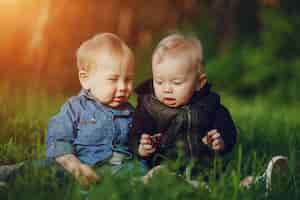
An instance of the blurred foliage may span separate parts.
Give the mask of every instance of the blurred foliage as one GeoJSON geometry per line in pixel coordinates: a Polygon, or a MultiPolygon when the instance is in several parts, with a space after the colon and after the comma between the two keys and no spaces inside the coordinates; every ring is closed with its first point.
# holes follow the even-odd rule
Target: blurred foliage
{"type": "Polygon", "coordinates": [[[290,103],[298,101],[300,96],[297,91],[300,79],[300,60],[299,56],[300,48],[298,36],[300,31],[300,3],[296,0],[257,0],[253,1],[223,0],[178,0],[174,1],[162,0],[148,1],[128,0],[120,1],[99,0],[85,1],[31,0],[30,2],[22,0],[16,0],[16,4],[1,4],[3,12],[0,12],[0,17],[9,19],[0,22],[6,31],[0,33],[0,52],[1,56],[0,67],[3,71],[0,75],[0,79],[11,82],[14,87],[27,87],[26,83],[45,86],[56,93],[61,90],[73,93],[79,90],[80,86],[77,79],[75,63],[75,52],[81,43],[98,32],[109,31],[117,34],[128,43],[131,48],[135,49],[137,60],[137,83],[151,76],[151,54],[158,41],[168,33],[176,31],[192,33],[199,37],[203,43],[208,75],[210,80],[217,89],[247,98],[255,96],[266,96],[273,100],[290,103]]]}
{"type": "MultiPolygon", "coordinates": [[[[242,34],[236,36],[234,40],[227,44],[226,48],[219,52],[215,53],[211,48],[217,49],[215,45],[211,45],[215,42],[206,42],[212,46],[204,46],[207,59],[207,71],[209,78],[218,89],[228,91],[236,95],[247,97],[251,97],[259,95],[270,97],[270,100],[289,102],[298,102],[300,95],[297,91],[297,86],[300,82],[300,67],[299,58],[300,46],[297,37],[300,33],[299,19],[299,15],[289,15],[279,9],[264,8],[260,10],[261,16],[262,29],[257,33],[252,34],[257,36],[250,38],[242,34]]],[[[200,39],[210,41],[215,37],[203,35],[203,30],[199,30],[200,39]]]]}
{"type": "MultiPolygon", "coordinates": [[[[177,26],[177,31],[187,34],[193,34],[200,38],[204,47],[204,51],[206,64],[206,69],[209,79],[218,90],[228,92],[234,95],[247,98],[251,98],[255,96],[262,96],[269,97],[270,101],[290,103],[299,101],[300,95],[297,91],[297,85],[300,85],[300,40],[297,38],[300,33],[300,15],[292,15],[283,9],[266,7],[263,7],[256,11],[260,13],[259,19],[252,18],[249,23],[247,13],[244,19],[238,19],[239,23],[233,38],[223,43],[217,39],[218,35],[216,27],[211,25],[215,23],[215,19],[209,17],[209,15],[203,15],[201,19],[196,19],[189,24],[184,23],[177,26]],[[248,23],[261,24],[251,31],[242,31],[243,27],[248,23]]],[[[155,45],[153,45],[150,48],[137,50],[138,60],[138,82],[146,78],[151,76],[151,53],[155,45]]],[[[154,36],[155,40],[154,44],[161,38],[170,32],[166,31],[154,36]]]]}

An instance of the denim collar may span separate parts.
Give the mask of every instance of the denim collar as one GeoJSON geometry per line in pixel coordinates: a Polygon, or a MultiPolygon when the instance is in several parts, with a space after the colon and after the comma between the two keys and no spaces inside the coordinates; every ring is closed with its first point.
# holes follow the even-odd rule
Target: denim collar
{"type": "Polygon", "coordinates": [[[121,107],[117,108],[114,108],[104,105],[97,100],[92,94],[89,89],[81,89],[79,96],[82,96],[89,100],[91,100],[98,106],[105,111],[111,112],[112,114],[117,115],[128,116],[132,114],[133,113],[133,109],[131,105],[128,103],[124,103],[126,104],[121,107]]]}
{"type": "Polygon", "coordinates": [[[92,95],[89,89],[81,89],[80,93],[79,91],[79,96],[83,96],[87,98],[88,99],[90,99],[96,101],[95,97],[92,95]]]}

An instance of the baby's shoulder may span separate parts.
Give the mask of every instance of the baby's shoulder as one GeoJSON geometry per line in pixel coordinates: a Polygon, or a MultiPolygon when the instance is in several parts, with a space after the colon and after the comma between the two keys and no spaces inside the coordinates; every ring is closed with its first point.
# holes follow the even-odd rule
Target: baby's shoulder
{"type": "Polygon", "coordinates": [[[70,106],[75,108],[77,107],[79,108],[85,105],[86,104],[85,99],[81,96],[72,96],[68,98],[64,104],[64,106],[70,106]]]}
{"type": "Polygon", "coordinates": [[[89,110],[88,107],[88,103],[84,97],[82,96],[72,96],[68,98],[62,106],[61,109],[62,112],[67,112],[71,113],[75,115],[83,111],[89,110]]]}

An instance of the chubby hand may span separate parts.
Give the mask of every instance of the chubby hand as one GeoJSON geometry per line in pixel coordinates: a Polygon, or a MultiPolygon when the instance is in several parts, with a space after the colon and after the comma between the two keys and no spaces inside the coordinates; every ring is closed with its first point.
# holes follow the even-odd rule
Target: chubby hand
{"type": "Polygon", "coordinates": [[[80,164],[78,170],[75,171],[75,176],[78,181],[79,181],[80,185],[84,188],[88,188],[90,183],[98,183],[99,181],[99,177],[93,169],[88,165],[84,164],[80,164]]]}
{"type": "Polygon", "coordinates": [[[150,155],[156,151],[157,144],[159,143],[161,135],[160,133],[150,136],[152,135],[148,134],[145,133],[141,135],[140,143],[139,145],[138,152],[140,156],[145,157],[150,155]]]}
{"type": "Polygon", "coordinates": [[[222,138],[220,133],[216,129],[212,129],[214,130],[210,130],[202,139],[202,142],[206,145],[208,145],[212,150],[217,151],[221,151],[223,150],[225,145],[224,142],[223,138],[222,138]]]}
{"type": "Polygon", "coordinates": [[[99,178],[94,170],[88,165],[82,163],[75,155],[71,154],[66,154],[56,158],[56,161],[66,170],[75,176],[75,178],[79,181],[80,185],[84,188],[88,188],[89,187],[89,183],[94,182],[98,183],[99,182],[99,178]]]}

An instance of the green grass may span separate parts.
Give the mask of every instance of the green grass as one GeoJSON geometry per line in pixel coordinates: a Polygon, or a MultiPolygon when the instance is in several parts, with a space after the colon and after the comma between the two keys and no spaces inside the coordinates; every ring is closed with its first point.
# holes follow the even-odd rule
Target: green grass
{"type": "MultiPolygon", "coordinates": [[[[222,163],[216,162],[213,168],[208,171],[211,193],[202,187],[194,189],[183,181],[180,177],[175,177],[162,172],[146,185],[126,174],[119,177],[106,176],[102,178],[101,184],[91,188],[90,199],[150,199],[267,199],[300,199],[299,190],[300,186],[299,179],[300,139],[298,132],[300,128],[300,121],[297,117],[300,110],[298,105],[281,105],[269,104],[268,99],[258,98],[246,101],[223,95],[223,102],[230,110],[239,131],[238,142],[233,153],[226,158],[230,160],[224,172],[220,172],[219,168],[222,163]],[[272,191],[267,198],[261,187],[255,187],[249,190],[239,188],[239,182],[243,176],[260,174],[265,168],[270,157],[279,154],[289,156],[289,174],[286,179],[275,184],[272,191]],[[221,174],[220,178],[216,178],[216,174],[221,174]]],[[[0,164],[10,164],[25,160],[38,159],[43,159],[45,150],[44,141],[48,121],[51,115],[57,112],[68,96],[59,94],[51,94],[32,89],[10,91],[8,87],[1,87],[2,95],[0,99],[0,164]]],[[[80,199],[79,186],[73,182],[63,185],[56,180],[54,175],[41,170],[18,179],[17,183],[11,186],[8,199],[80,199]]],[[[5,199],[4,194],[0,188],[0,199],[5,199]]]]}

